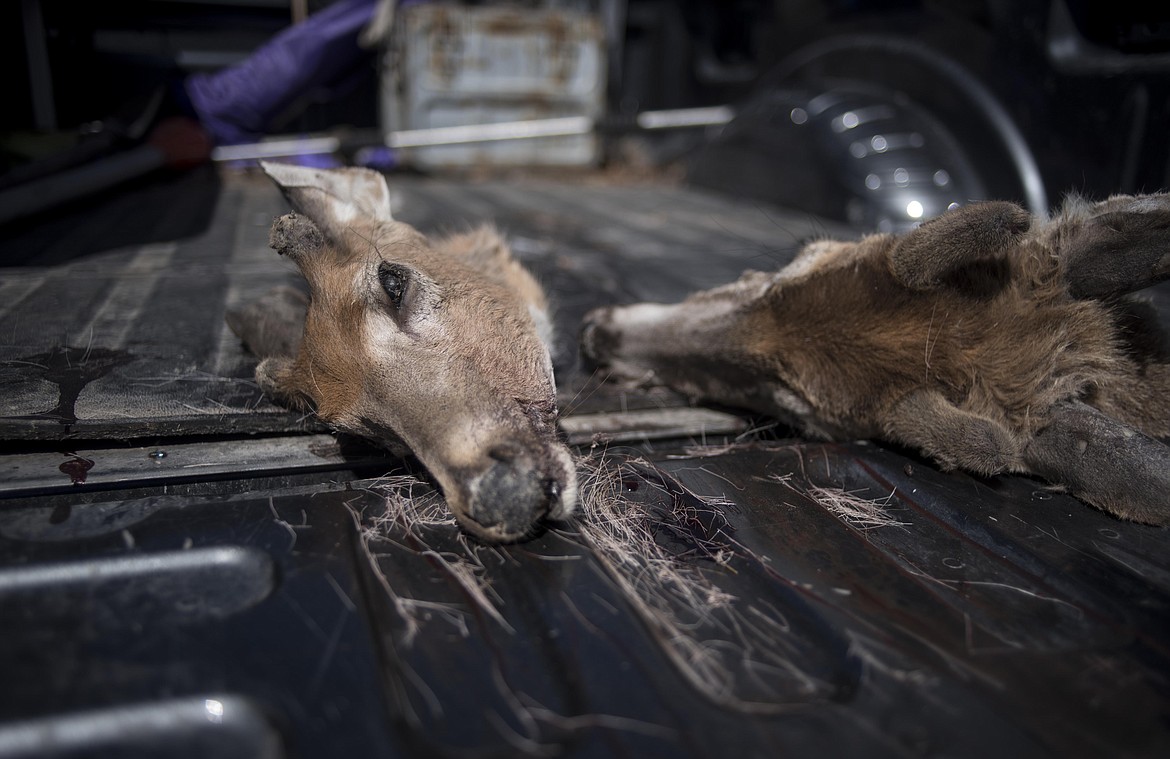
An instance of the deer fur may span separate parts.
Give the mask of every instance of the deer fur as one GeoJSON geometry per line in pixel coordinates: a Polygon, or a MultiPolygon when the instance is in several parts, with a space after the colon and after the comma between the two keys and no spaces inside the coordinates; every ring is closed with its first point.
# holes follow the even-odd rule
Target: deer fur
{"type": "Polygon", "coordinates": [[[277,163],[261,163],[296,210],[274,221],[269,244],[296,264],[309,284],[309,297],[285,286],[227,315],[229,326],[261,360],[255,378],[267,395],[293,408],[311,410],[330,426],[393,447],[403,442],[437,480],[455,517],[466,530],[488,541],[507,541],[525,537],[543,518],[564,519],[574,510],[577,489],[574,463],[556,428],[556,395],[549,346],[551,338],[545,296],[536,281],[512,256],[504,240],[489,226],[432,240],[391,216],[389,188],[381,174],[363,169],[318,170],[277,163]]]}
{"type": "Polygon", "coordinates": [[[776,273],[748,272],[733,284],[694,294],[678,305],[640,304],[599,309],[586,316],[582,336],[583,353],[621,378],[671,386],[697,399],[744,407],[780,417],[819,439],[877,438],[918,449],[946,469],[958,468],[984,476],[1010,472],[1038,475],[1117,517],[1155,524],[1170,524],[1170,448],[1155,439],[1170,435],[1170,351],[1151,307],[1125,295],[1170,277],[1170,195],[1118,196],[1097,204],[1072,199],[1052,221],[1039,221],[1013,203],[989,202],[959,207],[900,236],[879,233],[854,241],[819,240],[804,247],[790,264],[776,273]]]}

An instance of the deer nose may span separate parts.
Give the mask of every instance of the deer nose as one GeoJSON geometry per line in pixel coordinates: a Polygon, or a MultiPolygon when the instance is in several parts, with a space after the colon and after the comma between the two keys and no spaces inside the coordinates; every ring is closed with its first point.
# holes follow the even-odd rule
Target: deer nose
{"type": "Polygon", "coordinates": [[[541,473],[519,446],[503,444],[491,447],[488,452],[489,466],[472,482],[467,501],[467,516],[479,527],[483,528],[485,536],[495,539],[513,539],[523,537],[542,519],[547,516],[560,497],[562,485],[541,473]]]}

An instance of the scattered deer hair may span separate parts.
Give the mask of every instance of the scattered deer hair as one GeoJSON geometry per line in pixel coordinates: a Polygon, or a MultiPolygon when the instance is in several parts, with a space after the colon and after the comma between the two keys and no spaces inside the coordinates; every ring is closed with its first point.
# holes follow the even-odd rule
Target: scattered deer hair
{"type": "Polygon", "coordinates": [[[269,245],[294,262],[309,284],[309,297],[290,287],[278,288],[227,315],[228,325],[260,359],[255,379],[268,396],[291,407],[310,410],[332,427],[393,447],[404,443],[436,479],[461,527],[492,542],[520,539],[530,533],[543,518],[564,519],[574,510],[577,488],[574,463],[556,428],[557,406],[550,351],[551,330],[545,297],[536,281],[512,256],[504,240],[489,226],[432,240],[391,216],[389,189],[381,173],[359,168],[320,170],[264,161],[261,165],[295,209],[274,221],[269,245]]]}
{"type": "Polygon", "coordinates": [[[1170,524],[1170,447],[1155,438],[1170,436],[1170,349],[1151,306],[1127,295],[1170,277],[1170,195],[1116,196],[1098,204],[1072,198],[1053,220],[1037,220],[1014,203],[986,202],[956,208],[902,235],[876,234],[852,242],[821,240],[806,245],[789,265],[775,273],[747,272],[735,283],[694,294],[679,304],[640,304],[597,309],[586,316],[581,335],[584,355],[626,380],[666,384],[693,397],[776,415],[816,438],[878,438],[917,449],[946,469],[956,468],[986,476],[1009,472],[1037,475],[1120,518],[1161,525],[1170,524]]]}

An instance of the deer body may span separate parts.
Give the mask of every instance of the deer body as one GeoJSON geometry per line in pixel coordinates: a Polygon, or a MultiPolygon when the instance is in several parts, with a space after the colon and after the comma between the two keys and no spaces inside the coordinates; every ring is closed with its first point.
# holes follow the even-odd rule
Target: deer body
{"type": "Polygon", "coordinates": [[[470,532],[492,541],[520,539],[543,518],[564,519],[573,509],[576,497],[575,467],[556,430],[556,400],[545,298],[537,282],[513,259],[504,241],[489,227],[432,241],[390,215],[388,187],[380,174],[362,169],[316,170],[266,162],[264,169],[282,189],[296,211],[273,222],[269,243],[295,262],[310,285],[308,300],[286,287],[227,317],[232,328],[262,359],[255,378],[267,394],[288,405],[312,410],[332,427],[387,444],[404,443],[435,477],[459,523],[470,532]]]}
{"type": "Polygon", "coordinates": [[[872,235],[855,242],[817,241],[805,247],[789,266],[776,273],[749,272],[733,284],[699,293],[675,305],[643,304],[597,310],[586,318],[582,349],[619,376],[668,384],[694,397],[749,408],[787,419],[815,437],[829,438],[875,437],[915,447],[947,468],[961,468],[982,475],[1010,472],[1039,474],[1116,515],[1154,523],[1170,523],[1170,449],[1153,438],[1170,435],[1170,354],[1149,308],[1123,294],[1170,276],[1170,196],[1116,198],[1101,204],[1073,203],[1054,221],[1037,224],[1024,210],[1007,203],[978,204],[952,211],[904,235],[872,235]]]}

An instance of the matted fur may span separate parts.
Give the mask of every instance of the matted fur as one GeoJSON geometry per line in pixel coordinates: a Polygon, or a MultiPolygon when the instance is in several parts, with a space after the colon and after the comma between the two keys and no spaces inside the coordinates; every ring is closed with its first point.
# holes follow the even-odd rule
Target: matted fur
{"type": "Polygon", "coordinates": [[[807,246],[789,266],[775,273],[748,272],[736,283],[693,295],[675,305],[642,304],[596,310],[585,318],[583,351],[621,377],[670,385],[694,397],[749,408],[783,417],[815,437],[833,438],[877,437],[918,448],[946,468],[962,468],[983,475],[1012,472],[1040,474],[1116,515],[1160,524],[1170,520],[1170,449],[1152,439],[1170,434],[1170,357],[1151,308],[1124,295],[1170,276],[1170,196],[1116,197],[1098,205],[1074,200],[1054,220],[1042,223],[1011,203],[982,203],[952,211],[904,235],[875,234],[853,242],[820,240],[807,246]]]}

